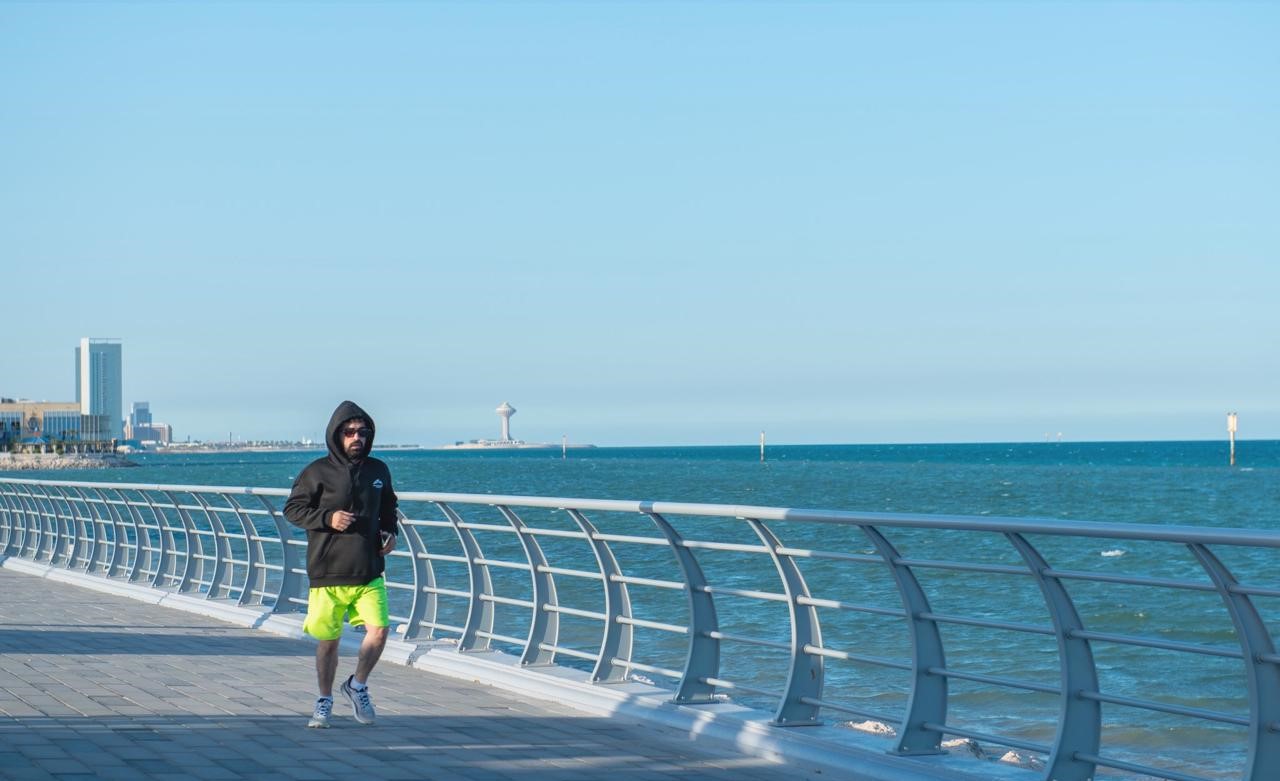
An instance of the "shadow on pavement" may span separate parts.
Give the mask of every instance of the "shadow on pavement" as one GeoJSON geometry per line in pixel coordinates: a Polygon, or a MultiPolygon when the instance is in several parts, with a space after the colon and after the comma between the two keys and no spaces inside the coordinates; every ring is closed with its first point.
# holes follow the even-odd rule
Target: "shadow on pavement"
{"type": "MultiPolygon", "coordinates": [[[[176,774],[201,778],[249,778],[350,779],[359,776],[380,779],[522,779],[526,781],[633,779],[651,781],[668,778],[734,779],[813,778],[804,771],[745,757],[710,755],[670,736],[654,735],[652,740],[636,741],[636,728],[603,717],[449,716],[380,716],[376,727],[360,727],[346,714],[336,714],[331,729],[306,729],[306,713],[253,717],[213,717],[188,715],[160,718],[96,717],[56,718],[48,717],[0,718],[0,775],[40,773],[41,768],[74,777],[87,774],[97,778],[155,778],[176,774]]],[[[829,772],[821,778],[839,778],[829,772]]]]}
{"type": "Polygon", "coordinates": [[[11,625],[0,625],[0,654],[45,654],[58,655],[96,654],[208,656],[313,656],[315,647],[305,642],[261,634],[246,639],[244,630],[238,627],[216,628],[205,626],[192,627],[177,625],[151,626],[125,631],[83,626],[73,629],[46,628],[38,625],[15,628],[11,625]]]}

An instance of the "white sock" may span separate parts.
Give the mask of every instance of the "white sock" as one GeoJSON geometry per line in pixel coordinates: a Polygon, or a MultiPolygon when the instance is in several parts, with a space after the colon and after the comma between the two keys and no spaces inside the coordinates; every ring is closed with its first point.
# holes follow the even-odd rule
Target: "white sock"
{"type": "Polygon", "coordinates": [[[367,683],[362,683],[358,681],[352,675],[351,682],[351,687],[355,690],[363,690],[367,688],[367,683]]]}

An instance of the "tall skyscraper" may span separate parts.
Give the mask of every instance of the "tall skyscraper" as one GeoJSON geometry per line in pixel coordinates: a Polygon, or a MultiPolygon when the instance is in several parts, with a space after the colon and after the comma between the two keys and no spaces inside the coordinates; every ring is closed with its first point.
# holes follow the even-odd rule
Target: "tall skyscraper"
{"type": "Polygon", "coordinates": [[[76,400],[80,405],[82,415],[92,416],[100,423],[96,426],[91,423],[83,435],[92,438],[96,435],[103,439],[123,439],[122,346],[119,339],[95,339],[86,337],[81,339],[80,344],[76,349],[76,400]]]}

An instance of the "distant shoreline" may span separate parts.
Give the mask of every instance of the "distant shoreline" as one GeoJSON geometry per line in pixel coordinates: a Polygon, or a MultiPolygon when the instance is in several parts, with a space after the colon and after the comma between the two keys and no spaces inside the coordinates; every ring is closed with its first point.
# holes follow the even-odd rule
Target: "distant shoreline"
{"type": "Polygon", "coordinates": [[[45,453],[0,453],[0,472],[11,471],[52,470],[73,470],[135,467],[139,465],[117,454],[67,454],[45,453]]]}

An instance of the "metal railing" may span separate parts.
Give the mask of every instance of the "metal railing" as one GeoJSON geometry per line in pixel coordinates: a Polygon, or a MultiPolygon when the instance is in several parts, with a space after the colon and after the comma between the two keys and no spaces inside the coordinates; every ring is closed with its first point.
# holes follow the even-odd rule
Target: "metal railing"
{"type": "MultiPolygon", "coordinates": [[[[1228,777],[1264,781],[1280,778],[1280,660],[1270,628],[1280,588],[1258,581],[1276,576],[1280,533],[1257,530],[1003,518],[906,515],[681,503],[401,492],[401,544],[388,560],[387,579],[396,630],[408,641],[452,638],[460,652],[507,649],[527,665],[569,664],[583,668],[601,685],[652,675],[677,703],[745,702],[769,708],[774,725],[800,727],[851,716],[888,726],[887,751],[904,755],[939,753],[956,738],[972,750],[1008,749],[1035,778],[1086,781],[1104,772],[1186,781],[1228,777]],[[1200,745],[1212,761],[1189,761],[1200,745]]],[[[278,489],[0,479],[0,554],[175,592],[296,613],[306,604],[305,537],[277,509],[289,492],[278,489]]]]}

